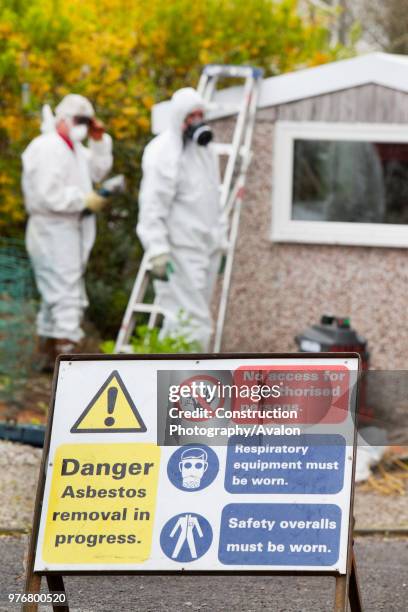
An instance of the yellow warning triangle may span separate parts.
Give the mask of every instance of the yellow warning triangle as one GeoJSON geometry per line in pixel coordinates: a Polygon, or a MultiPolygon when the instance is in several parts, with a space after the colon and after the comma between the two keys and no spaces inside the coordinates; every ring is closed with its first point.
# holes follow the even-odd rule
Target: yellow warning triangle
{"type": "Polygon", "coordinates": [[[74,424],[71,429],[71,433],[109,433],[146,432],[146,427],[118,372],[113,371],[74,424]]]}

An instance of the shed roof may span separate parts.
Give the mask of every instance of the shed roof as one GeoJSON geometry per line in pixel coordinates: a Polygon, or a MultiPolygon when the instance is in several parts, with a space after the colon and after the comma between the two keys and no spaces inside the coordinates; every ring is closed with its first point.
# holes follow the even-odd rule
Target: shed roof
{"type": "MultiPolygon", "coordinates": [[[[371,53],[352,58],[338,61],[277,76],[264,79],[262,85],[258,107],[263,108],[279,105],[302,99],[369,84],[376,84],[406,92],[408,92],[408,56],[382,53],[371,53]]],[[[167,126],[169,101],[165,101],[155,105],[152,110],[152,133],[159,133],[167,126]]],[[[242,87],[234,87],[218,91],[217,98],[220,102],[229,103],[239,102],[242,87]]],[[[212,118],[227,116],[227,112],[212,114],[212,118]]]]}

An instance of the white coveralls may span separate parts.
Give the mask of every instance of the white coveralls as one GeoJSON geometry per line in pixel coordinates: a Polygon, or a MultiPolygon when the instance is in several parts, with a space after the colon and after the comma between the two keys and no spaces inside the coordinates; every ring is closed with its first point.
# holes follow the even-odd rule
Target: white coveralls
{"type": "Polygon", "coordinates": [[[73,143],[74,151],[54,129],[34,139],[22,154],[23,170],[22,181],[26,207],[29,217],[26,233],[26,246],[32,262],[38,288],[42,298],[41,308],[37,320],[38,335],[49,338],[66,339],[77,342],[84,336],[81,327],[82,314],[88,304],[83,277],[96,234],[95,215],[80,216],[85,207],[85,198],[92,190],[92,181],[101,181],[112,167],[112,139],[105,133],[101,141],[89,140],[89,149],[78,142],[73,143]]]}
{"type": "Polygon", "coordinates": [[[168,253],[174,269],[168,282],[156,282],[156,295],[160,305],[172,315],[165,317],[161,335],[170,335],[180,330],[179,318],[180,312],[190,321],[182,327],[182,332],[191,340],[198,341],[204,351],[208,349],[212,331],[210,303],[220,263],[222,251],[227,247],[227,222],[220,206],[220,177],[217,157],[212,146],[201,146],[190,140],[183,144],[183,123],[187,115],[194,110],[204,109],[203,100],[193,88],[184,88],[175,93],[171,101],[171,111],[170,126],[147,145],[142,160],[143,177],[139,197],[139,216],[137,231],[149,258],[168,253]]]}
{"type": "Polygon", "coordinates": [[[196,530],[199,537],[203,538],[203,533],[197,517],[187,514],[180,517],[174,526],[170,534],[171,538],[175,537],[177,531],[179,530],[179,536],[172,554],[172,558],[176,560],[180,553],[180,552],[185,541],[187,542],[192,560],[197,558],[196,546],[195,543],[194,530],[196,530]]]}

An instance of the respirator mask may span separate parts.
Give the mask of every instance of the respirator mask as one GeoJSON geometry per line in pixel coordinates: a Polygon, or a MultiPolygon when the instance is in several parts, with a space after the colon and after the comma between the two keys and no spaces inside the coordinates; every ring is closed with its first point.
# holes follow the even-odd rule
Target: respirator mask
{"type": "Polygon", "coordinates": [[[196,489],[200,487],[202,477],[203,477],[206,470],[207,470],[208,464],[204,459],[192,458],[190,459],[183,459],[179,464],[179,469],[181,473],[182,478],[182,482],[183,488],[188,489],[196,489]]]}
{"type": "Polygon", "coordinates": [[[92,119],[88,117],[74,117],[72,124],[69,131],[69,135],[70,139],[74,142],[79,142],[84,140],[88,137],[88,133],[89,127],[92,123],[92,119]]]}
{"type": "Polygon", "coordinates": [[[184,142],[190,140],[201,146],[206,146],[213,138],[213,133],[210,127],[204,122],[200,121],[201,122],[192,123],[188,125],[184,132],[184,142]]]}

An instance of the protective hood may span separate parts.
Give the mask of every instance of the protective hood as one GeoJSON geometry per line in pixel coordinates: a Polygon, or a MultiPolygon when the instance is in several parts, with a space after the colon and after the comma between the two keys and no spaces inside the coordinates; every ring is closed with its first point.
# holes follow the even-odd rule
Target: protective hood
{"type": "Polygon", "coordinates": [[[55,117],[49,104],[45,104],[42,108],[41,123],[41,132],[44,134],[49,133],[54,131],[56,126],[56,122],[55,117]]]}
{"type": "Polygon", "coordinates": [[[187,115],[193,111],[199,109],[205,111],[205,102],[195,89],[187,87],[179,90],[174,93],[171,100],[170,124],[172,129],[180,133],[181,133],[183,123],[187,115]]]}
{"type": "Polygon", "coordinates": [[[83,96],[78,94],[67,94],[57,106],[55,110],[56,117],[59,118],[81,116],[92,118],[95,115],[93,107],[89,100],[83,96]]]}

